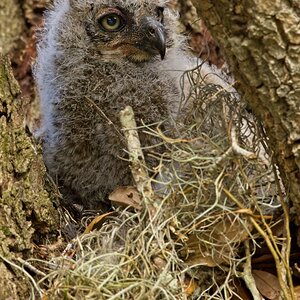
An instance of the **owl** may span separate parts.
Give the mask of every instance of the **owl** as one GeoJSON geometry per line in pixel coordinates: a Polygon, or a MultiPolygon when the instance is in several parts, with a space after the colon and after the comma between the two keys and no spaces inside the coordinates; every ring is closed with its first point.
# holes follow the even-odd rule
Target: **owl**
{"type": "MultiPolygon", "coordinates": [[[[38,54],[34,68],[34,72],[41,105],[42,119],[43,154],[45,163],[50,174],[58,183],[67,202],[80,204],[84,209],[96,209],[117,186],[133,185],[126,149],[126,145],[119,120],[119,112],[128,105],[133,108],[138,126],[161,123],[162,129],[166,132],[172,131],[172,121],[176,116],[180,101],[180,77],[185,70],[191,67],[190,59],[184,52],[184,40],[176,31],[176,14],[168,8],[166,1],[155,0],[55,0],[53,7],[45,14],[45,24],[40,33],[40,39],[38,43],[38,54]]],[[[140,130],[139,134],[142,146],[148,148],[158,142],[154,137],[140,130]]],[[[154,165],[151,159],[146,159],[150,166],[154,165]]]]}

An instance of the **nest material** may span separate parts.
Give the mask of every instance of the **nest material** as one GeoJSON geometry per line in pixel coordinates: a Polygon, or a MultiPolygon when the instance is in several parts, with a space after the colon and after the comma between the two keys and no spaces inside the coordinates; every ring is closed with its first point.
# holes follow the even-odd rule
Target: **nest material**
{"type": "MultiPolygon", "coordinates": [[[[158,136],[165,148],[164,153],[156,153],[154,148],[151,155],[158,160],[156,175],[144,182],[145,191],[141,188],[141,206],[137,210],[117,208],[117,216],[107,216],[100,228],[82,236],[74,242],[76,246],[72,256],[56,258],[48,267],[47,274],[40,282],[40,286],[47,287],[48,299],[155,299],[229,299],[239,293],[235,287],[236,277],[243,277],[252,294],[256,293],[249,267],[250,252],[254,253],[259,241],[269,239],[274,248],[278,247],[278,241],[272,235],[270,228],[275,223],[276,215],[281,214],[280,198],[284,197],[277,174],[270,160],[270,152],[266,145],[263,129],[247,109],[245,105],[232,88],[227,90],[215,84],[206,84],[200,75],[199,68],[184,74],[182,82],[191,86],[183,96],[181,110],[185,112],[180,125],[177,121],[176,138],[166,136],[157,128],[144,127],[147,133],[158,136]],[[149,193],[149,184],[154,188],[154,193],[149,193]],[[268,233],[265,237],[260,229],[268,233]]],[[[280,261],[286,259],[279,255],[280,261]]]]}

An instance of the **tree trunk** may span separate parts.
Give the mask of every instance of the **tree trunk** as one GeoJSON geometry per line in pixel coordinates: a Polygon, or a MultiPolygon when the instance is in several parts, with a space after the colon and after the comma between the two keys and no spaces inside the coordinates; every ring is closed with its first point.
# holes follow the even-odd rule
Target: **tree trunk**
{"type": "Polygon", "coordinates": [[[21,265],[19,258],[26,259],[37,255],[34,251],[34,245],[42,244],[54,234],[55,235],[59,226],[57,211],[54,208],[44,187],[44,180],[45,170],[39,149],[36,144],[27,134],[25,128],[24,116],[33,110],[25,109],[31,105],[33,99],[31,73],[30,69],[34,50],[32,35],[32,26],[34,18],[34,7],[40,7],[41,3],[37,4],[35,0],[4,0],[0,5],[0,135],[0,237],[1,241],[0,248],[0,299],[29,299],[32,290],[29,278],[12,264],[21,265]],[[15,71],[22,86],[23,98],[21,99],[19,86],[13,77],[8,58],[3,57],[8,53],[13,61],[15,71]]]}
{"type": "Polygon", "coordinates": [[[264,126],[269,140],[269,144],[274,153],[274,157],[279,167],[283,181],[298,215],[298,223],[300,223],[300,100],[300,5],[298,0],[250,0],[246,1],[238,0],[234,1],[228,0],[191,0],[224,53],[227,61],[237,81],[236,87],[246,100],[255,115],[260,119],[264,126]]]}
{"type": "Polygon", "coordinates": [[[44,188],[44,177],[45,171],[39,150],[35,145],[31,138],[27,136],[25,131],[24,120],[19,114],[20,102],[20,93],[18,85],[13,77],[8,59],[4,58],[0,54],[0,237],[1,241],[0,254],[0,299],[29,299],[29,293],[31,289],[30,283],[24,274],[7,262],[6,259],[16,264],[16,257],[25,259],[33,255],[33,243],[38,244],[42,243],[45,235],[54,231],[58,226],[58,218],[57,213],[49,199],[48,194],[44,188]]]}

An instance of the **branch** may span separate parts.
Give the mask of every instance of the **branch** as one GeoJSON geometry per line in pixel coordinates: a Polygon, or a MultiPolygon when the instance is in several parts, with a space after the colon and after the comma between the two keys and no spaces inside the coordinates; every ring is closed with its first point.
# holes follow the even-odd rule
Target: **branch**
{"type": "Polygon", "coordinates": [[[125,137],[126,138],[131,170],[137,189],[140,193],[144,195],[144,199],[146,199],[146,205],[153,208],[153,204],[154,194],[151,185],[149,176],[146,167],[146,165],[139,138],[137,130],[137,127],[132,107],[128,106],[120,112],[120,120],[125,137]]]}

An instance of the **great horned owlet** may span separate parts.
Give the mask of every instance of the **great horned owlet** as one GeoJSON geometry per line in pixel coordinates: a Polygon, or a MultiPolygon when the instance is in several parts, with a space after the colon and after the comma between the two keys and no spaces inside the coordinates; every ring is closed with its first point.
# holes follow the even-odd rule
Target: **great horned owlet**
{"type": "MultiPolygon", "coordinates": [[[[134,110],[138,126],[144,124],[151,124],[166,120],[178,109],[180,96],[179,80],[182,73],[189,63],[181,48],[181,38],[176,32],[176,17],[166,6],[166,1],[154,0],[56,0],[52,9],[46,13],[45,24],[38,47],[38,54],[35,70],[35,75],[43,114],[44,160],[50,173],[68,193],[74,196],[86,209],[95,208],[99,202],[116,187],[133,184],[126,153],[126,142],[121,131],[118,114],[125,106],[130,105],[134,110]]],[[[142,146],[149,146],[156,143],[155,139],[141,130],[140,135],[142,146]]]]}

